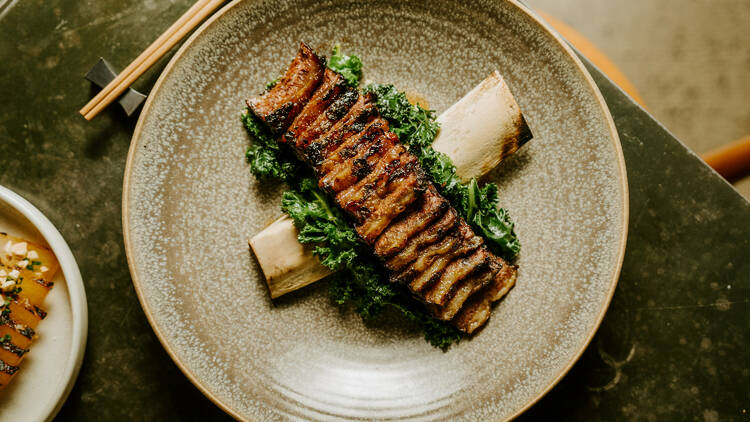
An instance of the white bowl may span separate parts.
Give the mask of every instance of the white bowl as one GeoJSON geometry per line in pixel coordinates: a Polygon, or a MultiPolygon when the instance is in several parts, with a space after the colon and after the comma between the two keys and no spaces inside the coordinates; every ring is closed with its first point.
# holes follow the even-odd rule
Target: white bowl
{"type": "Polygon", "coordinates": [[[54,418],[64,403],[74,384],[81,366],[85,349],[87,333],[87,302],[80,272],[74,256],[62,236],[49,220],[34,206],[17,194],[0,185],[0,232],[5,232],[47,245],[52,249],[60,263],[61,270],[54,279],[55,285],[45,300],[44,309],[50,313],[39,325],[37,331],[39,338],[32,343],[30,352],[21,364],[21,369],[12,382],[0,395],[0,414],[3,420],[34,421],[48,421],[54,418]]]}

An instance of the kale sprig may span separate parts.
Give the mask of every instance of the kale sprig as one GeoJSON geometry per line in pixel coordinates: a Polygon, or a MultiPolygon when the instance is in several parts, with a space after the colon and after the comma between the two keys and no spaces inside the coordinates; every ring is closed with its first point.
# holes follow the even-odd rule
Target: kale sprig
{"type": "Polygon", "coordinates": [[[392,84],[372,84],[366,86],[363,92],[375,94],[378,112],[391,123],[390,129],[399,136],[400,141],[415,149],[421,147],[430,147],[439,129],[439,125],[435,120],[433,110],[427,110],[416,104],[411,104],[406,97],[405,93],[398,91],[392,84]]]}
{"type": "Polygon", "coordinates": [[[246,129],[253,139],[253,143],[247,150],[245,155],[252,173],[261,180],[271,180],[290,181],[299,178],[306,170],[303,165],[291,152],[277,143],[264,123],[253,114],[249,109],[245,109],[241,115],[241,119],[246,129]]]}
{"type": "Polygon", "coordinates": [[[347,55],[342,53],[339,45],[337,43],[334,47],[330,58],[327,65],[331,69],[340,73],[345,79],[350,87],[357,87],[362,76],[362,70],[363,66],[360,58],[355,55],[347,55]]]}

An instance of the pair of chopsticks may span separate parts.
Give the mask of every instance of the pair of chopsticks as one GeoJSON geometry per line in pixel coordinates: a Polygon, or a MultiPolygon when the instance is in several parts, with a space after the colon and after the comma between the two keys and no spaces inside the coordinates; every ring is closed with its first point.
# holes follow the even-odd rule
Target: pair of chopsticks
{"type": "Polygon", "coordinates": [[[86,120],[90,120],[120,96],[138,78],[144,73],[157,61],[181,40],[189,32],[196,27],[222,4],[225,0],[199,0],[168,29],[90,101],[80,111],[86,120]]]}

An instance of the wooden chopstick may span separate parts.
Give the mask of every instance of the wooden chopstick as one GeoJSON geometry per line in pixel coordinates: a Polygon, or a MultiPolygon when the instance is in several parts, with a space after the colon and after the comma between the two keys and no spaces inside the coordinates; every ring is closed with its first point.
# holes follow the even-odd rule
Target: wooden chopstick
{"type": "Polygon", "coordinates": [[[90,120],[117,98],[139,77],[175,45],[189,32],[197,26],[220,6],[225,0],[199,0],[168,29],[89,102],[79,112],[88,120],[90,120]]]}
{"type": "Polygon", "coordinates": [[[114,89],[151,55],[183,26],[204,7],[208,0],[199,0],[186,12],[168,29],[132,62],[79,111],[84,117],[96,105],[114,89]]]}

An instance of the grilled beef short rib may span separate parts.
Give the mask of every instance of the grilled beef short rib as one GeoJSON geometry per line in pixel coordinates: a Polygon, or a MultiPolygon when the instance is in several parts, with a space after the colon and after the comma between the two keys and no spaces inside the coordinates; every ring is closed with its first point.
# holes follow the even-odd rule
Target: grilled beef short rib
{"type": "Polygon", "coordinates": [[[472,333],[489,319],[492,303],[502,298],[515,283],[517,268],[491,252],[471,228],[426,177],[417,160],[389,129],[388,121],[379,116],[372,96],[347,87],[343,76],[327,68],[325,60],[302,42],[298,54],[277,84],[265,94],[247,101],[251,111],[268,125],[279,141],[288,145],[315,170],[321,188],[332,194],[339,206],[351,216],[358,234],[388,270],[391,281],[403,284],[439,318],[451,322],[462,332],[472,333]]]}

